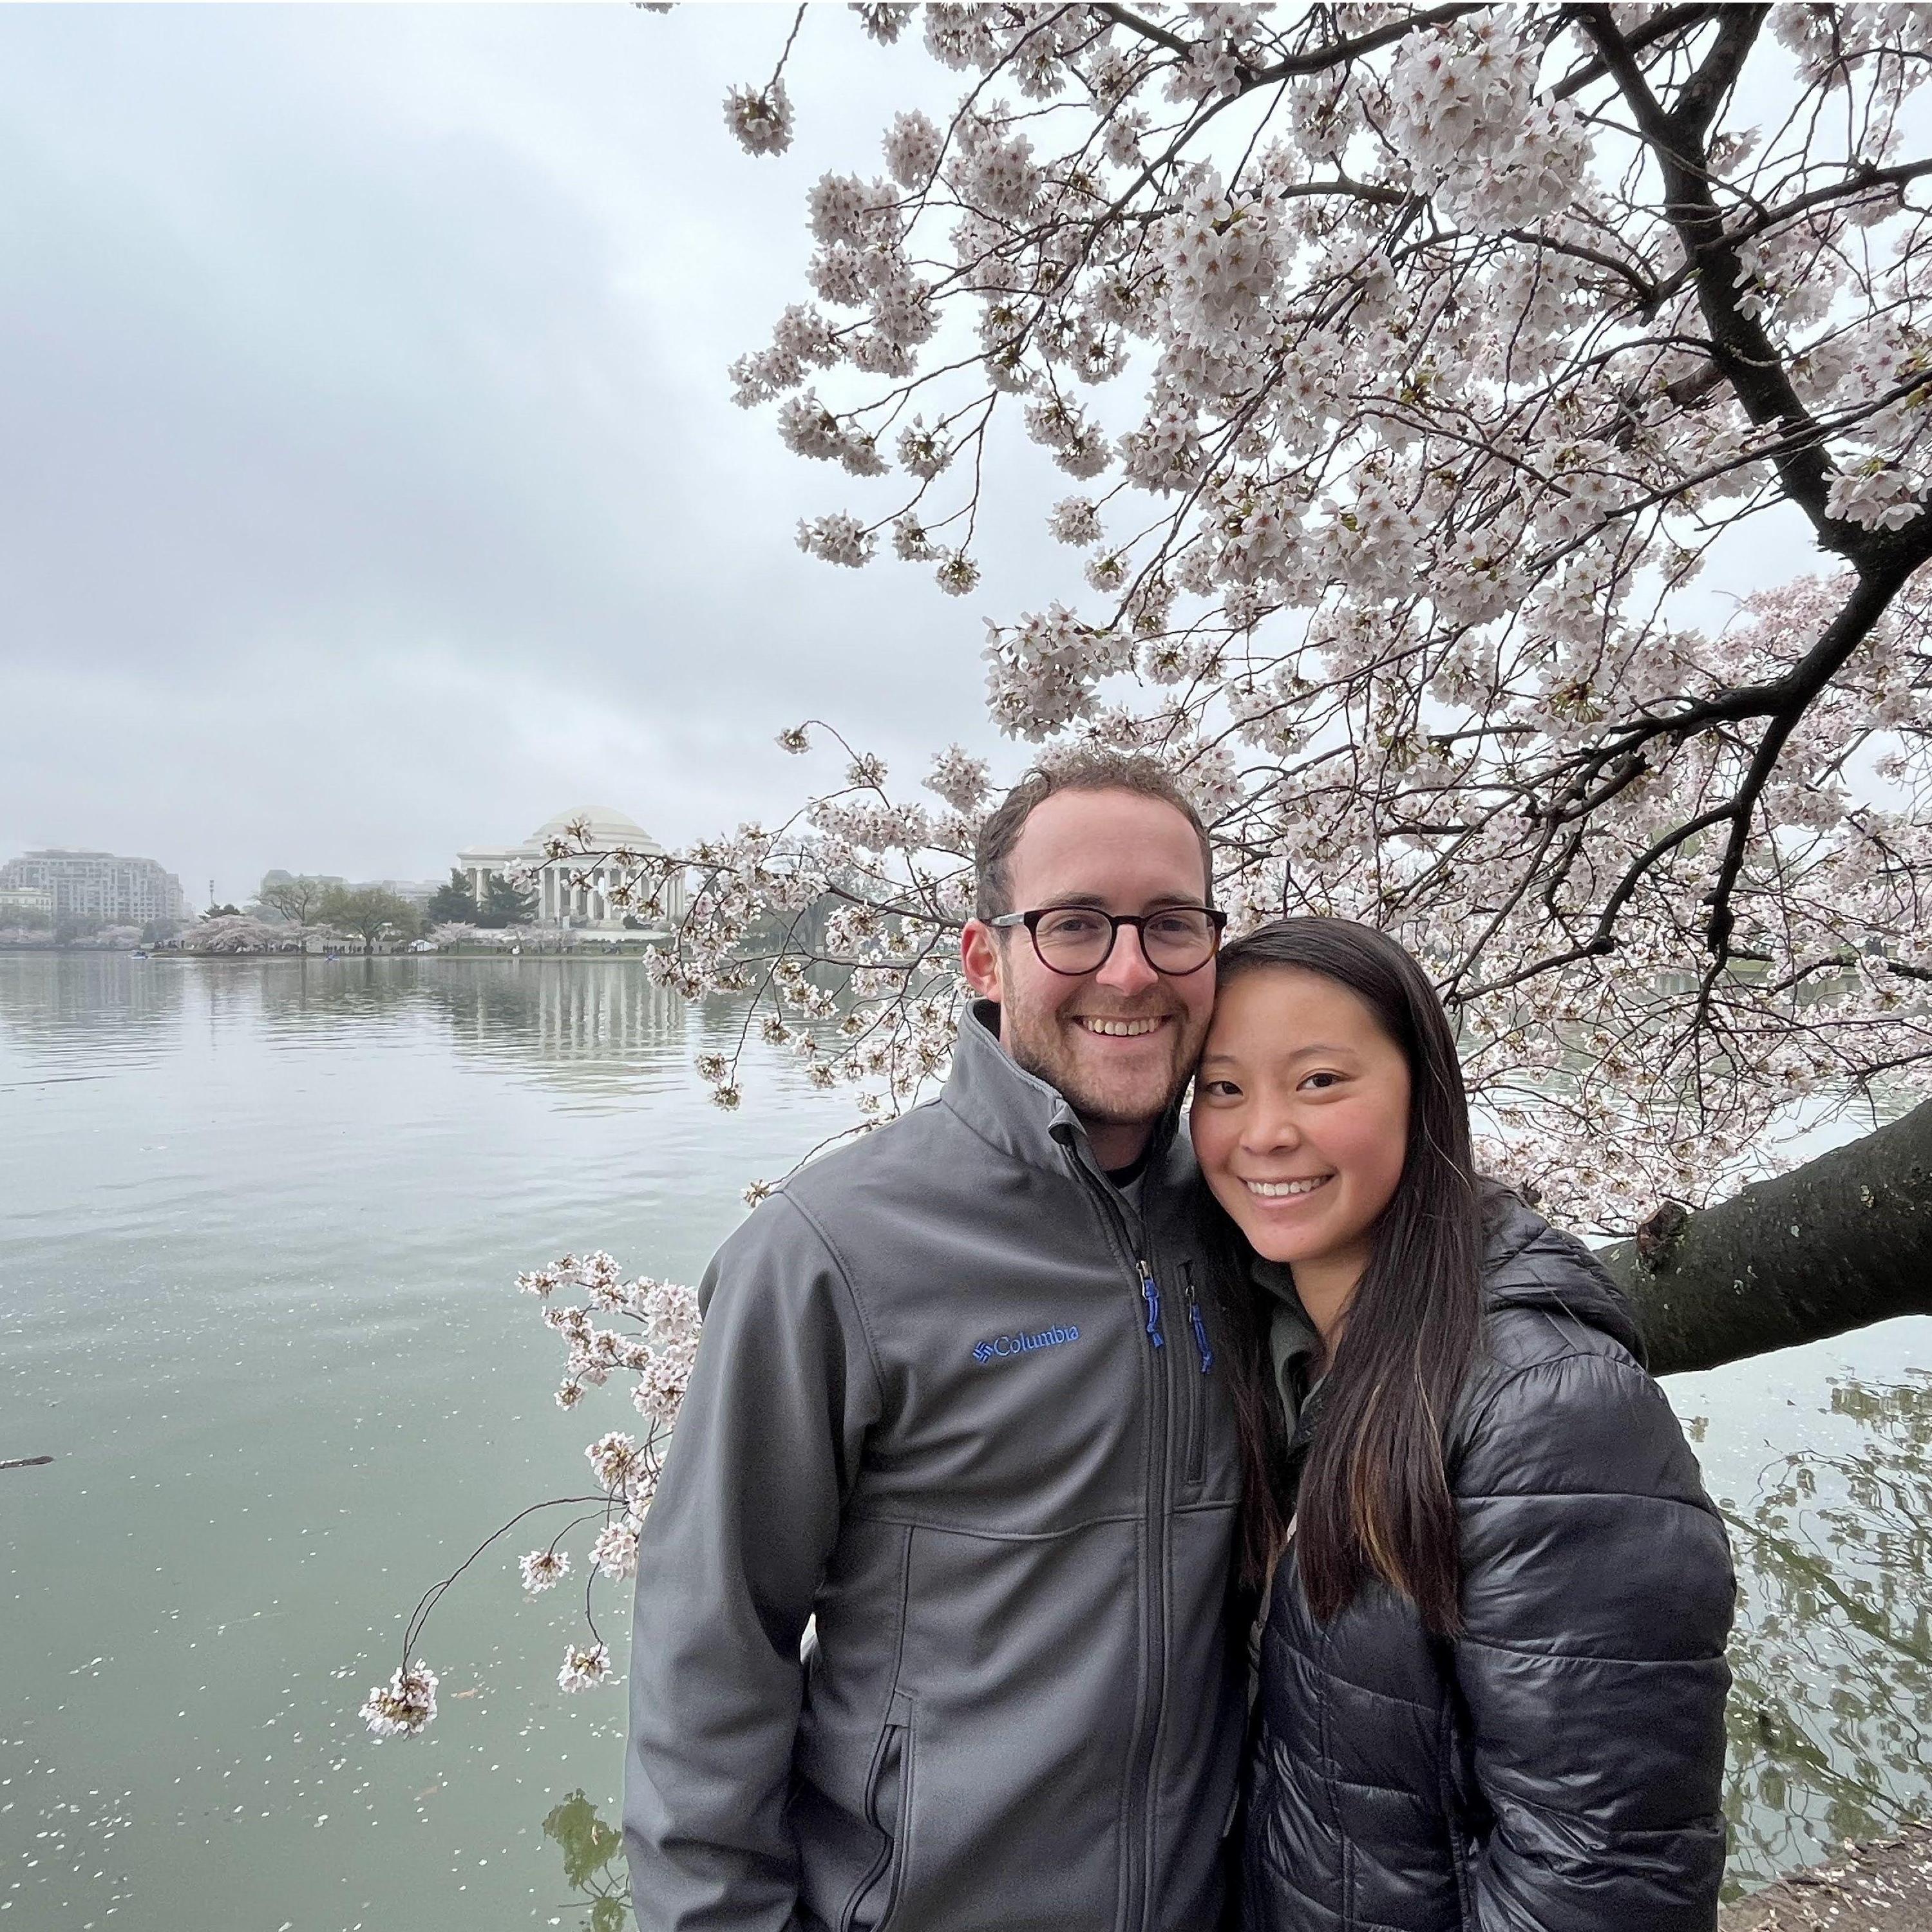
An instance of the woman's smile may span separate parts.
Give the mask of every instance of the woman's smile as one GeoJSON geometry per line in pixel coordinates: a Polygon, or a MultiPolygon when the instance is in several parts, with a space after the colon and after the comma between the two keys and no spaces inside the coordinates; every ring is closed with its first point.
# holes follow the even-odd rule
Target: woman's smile
{"type": "Polygon", "coordinates": [[[1322,1174],[1306,1178],[1269,1181],[1243,1177],[1243,1184],[1256,1198],[1270,1202],[1305,1198],[1334,1177],[1330,1174],[1322,1174]]]}

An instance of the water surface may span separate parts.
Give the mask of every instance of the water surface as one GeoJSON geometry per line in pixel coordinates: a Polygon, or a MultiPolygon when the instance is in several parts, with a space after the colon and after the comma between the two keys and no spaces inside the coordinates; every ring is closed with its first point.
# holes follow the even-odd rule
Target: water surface
{"type": "MultiPolygon", "coordinates": [[[[750,1048],[742,1112],[720,1114],[689,1069],[694,1054],[734,1042],[742,1015],[654,994],[632,961],[212,960],[0,953],[0,1457],[49,1454],[52,1464],[0,1474],[0,1922],[50,1932],[131,1923],[148,1932],[470,1932],[533,1925],[612,1927],[622,1916],[613,1821],[621,1778],[622,1691],[566,1695],[554,1681],[566,1642],[581,1630],[581,1593],[523,1601],[508,1542],[444,1600],[422,1648],[442,1676],[442,1716],[421,1740],[376,1746],[354,1714],[419,1594],[512,1511],[542,1496],[581,1492],[584,1443],[635,1418],[616,1385],[566,1417],[552,1402],[560,1354],[512,1277],[563,1250],[606,1247],[633,1270],[694,1281],[754,1177],[773,1177],[847,1115],[783,1056],[750,1048]]],[[[1837,1834],[1932,1798],[1920,1737],[1932,1733],[1932,1608],[1911,1526],[1932,1517],[1932,1393],[1907,1372],[1932,1366],[1932,1322],[1913,1322],[1674,1383],[1673,1400],[1698,1425],[1711,1488],[1738,1502],[1753,1592],[1733,1724],[1735,1870],[1747,1879],[1822,1854],[1837,1834]]],[[[592,1606],[622,1668],[626,1590],[604,1584],[592,1606]]]]}

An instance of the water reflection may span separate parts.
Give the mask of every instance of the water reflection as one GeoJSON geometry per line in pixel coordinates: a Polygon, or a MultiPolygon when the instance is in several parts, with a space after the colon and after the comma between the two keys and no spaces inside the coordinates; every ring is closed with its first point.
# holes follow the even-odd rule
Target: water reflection
{"type": "Polygon", "coordinates": [[[1739,1562],[1743,1602],[1731,1658],[1736,1681],[1730,1712],[1730,1890],[1750,1890],[1782,1871],[1815,1862],[1845,1840],[1874,1838],[1924,1812],[1932,1798],[1932,1372],[1916,1370],[1888,1384],[1834,1381],[1828,1412],[1854,1430],[1847,1447],[1795,1450],[1768,1468],[1748,1509],[1726,1504],[1739,1562]]]}
{"type": "MultiPolygon", "coordinates": [[[[105,1077],[179,1049],[190,1028],[212,1040],[260,1034],[274,1046],[360,1052],[396,1032],[432,1030],[464,1057],[537,1075],[544,1084],[604,1100],[685,1084],[688,1016],[684,1001],[650,983],[637,960],[372,958],[334,962],[308,958],[134,961],[124,955],[0,955],[0,1041],[14,1061],[15,1078],[105,1077]]],[[[734,1034],[742,1015],[719,1003],[699,1010],[695,1030],[712,1040],[734,1034]]]]}
{"type": "Polygon", "coordinates": [[[445,1022],[459,1051],[494,1059],[509,1056],[539,1063],[554,1084],[591,1089],[649,1085],[649,1075],[670,1072],[666,1062],[679,1062],[676,1078],[681,1084],[686,1008],[682,999],[651,984],[635,962],[535,962],[530,967],[433,976],[420,988],[424,1006],[445,1022]]]}
{"type": "Polygon", "coordinates": [[[148,1064],[170,1047],[179,1029],[184,1003],[183,982],[177,973],[116,953],[0,953],[0,1043],[17,1052],[26,1068],[70,1077],[100,1077],[103,1052],[148,1064]]]}
{"type": "Polygon", "coordinates": [[[542,1826],[544,1835],[558,1844],[562,1853],[565,1880],[574,1895],[567,1904],[581,1910],[584,1932],[616,1932],[633,1922],[621,1834],[617,1828],[605,1822],[583,1790],[578,1789],[547,1814],[542,1826]]]}
{"type": "Polygon", "coordinates": [[[380,958],[308,963],[262,978],[260,996],[263,1021],[275,1034],[326,1036],[346,1046],[370,1027],[435,1025],[460,1055],[537,1074],[547,1085],[611,1097],[683,1082],[686,1005],[678,997],[652,986],[636,960],[453,960],[380,958]]]}

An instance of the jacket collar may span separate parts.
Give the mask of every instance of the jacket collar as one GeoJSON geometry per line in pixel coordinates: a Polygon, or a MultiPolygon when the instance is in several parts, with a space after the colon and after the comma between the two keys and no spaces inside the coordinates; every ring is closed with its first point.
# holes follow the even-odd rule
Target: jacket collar
{"type": "MultiPolygon", "coordinates": [[[[1079,1116],[1058,1090],[1022,1067],[1005,1052],[998,1039],[999,1007],[995,1001],[974,1001],[958,1029],[943,1102],[994,1148],[1028,1166],[1064,1173],[1068,1151],[1097,1174],[1100,1172],[1079,1116]]],[[[1182,1185],[1192,1175],[1192,1151],[1178,1128],[1178,1103],[1155,1124],[1145,1174],[1163,1186],[1182,1185]]]]}
{"type": "MultiPolygon", "coordinates": [[[[1567,1316],[1600,1330],[1643,1360],[1640,1336],[1624,1294],[1581,1241],[1556,1228],[1510,1190],[1494,1185],[1485,1197],[1482,1283],[1486,1310],[1527,1307],[1567,1316]]],[[[1285,1414],[1298,1436],[1312,1420],[1312,1411],[1297,1424],[1297,1396],[1308,1359],[1318,1350],[1318,1337],[1294,1288],[1292,1268],[1249,1253],[1248,1273],[1266,1312],[1268,1347],[1285,1414]]]]}

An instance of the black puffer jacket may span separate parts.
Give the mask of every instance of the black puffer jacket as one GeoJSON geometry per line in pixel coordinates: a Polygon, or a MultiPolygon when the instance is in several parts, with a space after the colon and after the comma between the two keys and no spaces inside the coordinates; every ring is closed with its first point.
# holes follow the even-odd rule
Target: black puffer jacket
{"type": "Polygon", "coordinates": [[[1406,1600],[1373,1585],[1324,1628],[1309,1616],[1290,1550],[1278,1568],[1264,1632],[1248,1790],[1242,1908],[1244,1932],[1706,1932],[1714,1924],[1726,1842],[1720,1808],[1733,1576],[1724,1533],[1666,1399],[1636,1360],[1636,1334],[1621,1296],[1585,1246],[1512,1200],[1492,1214],[1484,1269],[1490,1306],[1485,1349],[1451,1425],[1450,1468],[1460,1519],[1466,1632],[1452,1642],[1431,1638],[1406,1600]]]}

